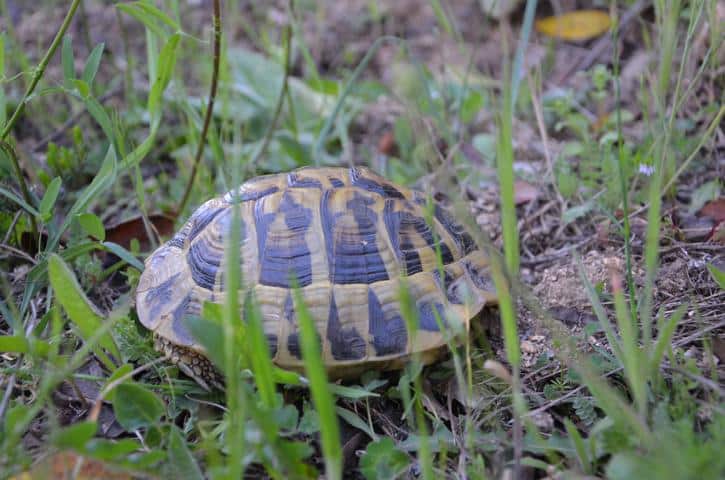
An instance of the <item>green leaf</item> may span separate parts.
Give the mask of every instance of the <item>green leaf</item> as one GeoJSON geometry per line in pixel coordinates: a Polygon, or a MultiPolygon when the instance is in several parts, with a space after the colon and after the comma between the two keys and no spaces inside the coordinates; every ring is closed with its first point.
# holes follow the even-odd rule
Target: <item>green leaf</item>
{"type": "Polygon", "coordinates": [[[309,403],[305,402],[303,408],[303,413],[298,426],[299,432],[310,435],[319,431],[320,427],[319,416],[309,403]]]}
{"type": "Polygon", "coordinates": [[[105,229],[102,222],[99,217],[92,213],[82,213],[77,216],[80,225],[86,233],[102,242],[105,240],[105,229]]]}
{"type": "Polygon", "coordinates": [[[591,465],[587,451],[582,436],[570,419],[565,417],[563,420],[568,435],[574,445],[578,460],[583,472],[590,473],[591,465]]]}
{"type": "Polygon", "coordinates": [[[69,88],[72,84],[72,80],[75,79],[75,73],[74,56],[72,46],[72,37],[69,35],[65,35],[63,39],[61,54],[61,58],[64,80],[64,84],[69,88]]]}
{"type": "Polygon", "coordinates": [[[89,113],[99,125],[106,136],[109,143],[113,144],[114,138],[114,133],[111,119],[103,106],[93,97],[89,95],[85,95],[83,98],[84,103],[89,113]]]}
{"type": "Polygon", "coordinates": [[[721,289],[725,289],[725,271],[719,269],[713,264],[707,264],[707,268],[711,276],[719,286],[721,289]]]}
{"type": "Polygon", "coordinates": [[[69,226],[75,215],[87,210],[90,202],[103,192],[112,184],[116,177],[117,169],[116,157],[114,147],[110,145],[101,167],[99,171],[89,186],[84,189],[72,207],[66,219],[48,243],[47,251],[53,251],[57,246],[63,233],[69,226]]]}
{"type": "Polygon", "coordinates": [[[97,431],[97,423],[94,421],[83,421],[61,429],[54,432],[52,438],[52,444],[59,448],[68,448],[80,450],[84,448],[88,441],[94,437],[97,431]]]}
{"type": "Polygon", "coordinates": [[[171,78],[177,58],[177,54],[176,50],[181,37],[178,33],[173,34],[162,48],[159,57],[159,65],[156,79],[154,81],[149,94],[147,107],[153,122],[160,120],[160,108],[162,96],[171,78]]]}
{"type": "Polygon", "coordinates": [[[204,477],[196,461],[190,451],[185,440],[176,426],[172,426],[169,434],[168,455],[170,473],[177,478],[182,478],[188,480],[202,480],[204,477]]]}
{"type": "Polygon", "coordinates": [[[40,203],[40,218],[43,222],[47,222],[51,217],[51,212],[57,199],[61,185],[61,177],[55,177],[49,184],[40,203]]]}
{"type": "Polygon", "coordinates": [[[113,406],[117,421],[128,431],[133,431],[143,427],[147,427],[156,423],[164,412],[164,405],[156,395],[141,385],[133,383],[124,383],[116,387],[116,392],[113,399],[113,406]]]}
{"type": "Polygon", "coordinates": [[[389,479],[393,479],[403,474],[410,464],[410,458],[403,452],[397,449],[393,441],[390,437],[384,437],[377,441],[370,443],[360,461],[360,470],[367,480],[373,480],[381,478],[389,479]]]}
{"type": "Polygon", "coordinates": [[[300,385],[303,383],[300,375],[296,372],[285,370],[273,365],[272,368],[272,372],[273,378],[275,383],[285,385],[300,385]]]}
{"type": "Polygon", "coordinates": [[[208,357],[219,369],[223,369],[224,363],[224,342],[222,326],[218,323],[198,316],[188,315],[184,318],[183,322],[190,332],[193,338],[201,344],[204,348],[208,357]]]}
{"type": "Polygon", "coordinates": [[[139,1],[137,2],[133,2],[135,6],[145,14],[146,18],[154,19],[170,27],[175,32],[181,29],[178,23],[176,22],[164,12],[149,2],[143,2],[139,1]]]}
{"type": "Polygon", "coordinates": [[[694,191],[690,202],[689,213],[692,215],[697,212],[709,201],[717,199],[720,195],[720,180],[713,180],[708,182],[707,182],[700,186],[694,191]]]}
{"type": "Polygon", "coordinates": [[[30,410],[30,406],[23,403],[18,403],[8,409],[5,418],[4,426],[1,422],[0,424],[0,428],[4,428],[3,430],[6,436],[14,433],[20,436],[26,425],[25,420],[30,410]]]}
{"type": "MultiPolygon", "coordinates": [[[[127,363],[120,366],[107,378],[104,387],[105,390],[111,384],[115,381],[133,371],[133,366],[127,363]]],[[[105,399],[112,403],[113,403],[115,396],[116,389],[112,388],[106,395],[105,399]]]]}
{"type": "Polygon", "coordinates": [[[136,257],[123,247],[115,243],[111,242],[103,242],[102,245],[110,252],[116,255],[124,261],[133,267],[140,271],[144,271],[144,265],[136,257]]]}
{"type": "Polygon", "coordinates": [[[81,79],[72,79],[71,82],[73,86],[77,89],[82,99],[87,100],[90,96],[90,87],[88,83],[81,79]]]}
{"type": "MultiPolygon", "coordinates": [[[[36,217],[40,218],[40,213],[35,208],[24,201],[23,199],[12,192],[4,188],[0,187],[0,194],[13,202],[22,208],[27,212],[36,217]]],[[[0,153],[5,154],[2,148],[0,148],[0,153]]]]}
{"type": "Polygon", "coordinates": [[[350,425],[367,434],[373,441],[378,440],[378,435],[374,431],[370,425],[353,412],[347,409],[337,406],[336,409],[337,414],[350,425]]]}
{"type": "Polygon", "coordinates": [[[357,400],[364,398],[375,397],[379,397],[379,394],[365,389],[360,387],[354,387],[335,384],[332,383],[328,385],[331,392],[338,396],[345,397],[350,399],[357,400]]]}
{"type": "MultiPolygon", "coordinates": [[[[5,73],[5,32],[0,33],[0,77],[3,77],[5,73]]],[[[0,125],[4,124],[4,121],[0,121],[0,125]]]]}
{"type": "Polygon", "coordinates": [[[5,335],[0,337],[0,352],[19,353],[28,353],[28,344],[27,340],[24,336],[18,335],[5,335]]]}
{"type": "Polygon", "coordinates": [[[140,21],[148,30],[152,32],[160,38],[165,38],[166,32],[154,21],[152,17],[148,15],[138,6],[137,1],[132,3],[121,3],[116,5],[118,9],[140,21]]]}
{"type": "MultiPolygon", "coordinates": [[[[101,315],[90,302],[82,290],[74,274],[58,254],[50,254],[48,260],[48,270],[50,281],[59,302],[63,307],[71,320],[77,327],[84,340],[88,341],[102,327],[103,321],[101,315]]],[[[111,335],[107,331],[98,341],[99,345],[116,358],[120,358],[117,348],[111,335]]],[[[106,367],[114,369],[115,365],[103,352],[97,352],[106,367]]]]}
{"type": "Polygon", "coordinates": [[[104,43],[97,44],[87,58],[81,79],[88,85],[91,86],[97,73],[105,45],[104,43]]]}
{"type": "Polygon", "coordinates": [[[589,213],[593,209],[595,205],[593,201],[589,200],[582,204],[577,206],[572,207],[566,210],[562,214],[562,220],[566,225],[581,217],[589,213]]]}
{"type": "Polygon", "coordinates": [[[97,438],[94,438],[87,442],[83,451],[86,455],[99,460],[112,460],[125,458],[133,452],[143,447],[135,440],[131,439],[124,439],[115,441],[97,438]]]}

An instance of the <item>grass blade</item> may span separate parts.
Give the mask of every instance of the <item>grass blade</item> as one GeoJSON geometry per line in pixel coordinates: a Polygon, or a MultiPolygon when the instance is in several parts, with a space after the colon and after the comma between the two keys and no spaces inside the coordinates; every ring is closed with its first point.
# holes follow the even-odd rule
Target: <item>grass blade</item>
{"type": "Polygon", "coordinates": [[[61,60],[65,87],[71,88],[72,80],[75,79],[75,74],[74,56],[72,46],[72,37],[68,35],[63,38],[61,50],[61,60]]]}
{"type": "Polygon", "coordinates": [[[82,79],[87,85],[92,86],[94,80],[99,67],[101,58],[104,51],[105,45],[104,43],[100,43],[93,49],[86,61],[82,75],[82,79]]]}
{"type": "Polygon", "coordinates": [[[246,298],[244,308],[244,317],[247,327],[246,334],[248,351],[247,353],[257,386],[262,404],[265,408],[270,409],[274,408],[277,403],[276,393],[273,376],[273,366],[267,341],[263,330],[262,317],[258,304],[251,291],[246,298]]]}
{"type": "Polygon", "coordinates": [[[294,301],[300,332],[300,342],[311,394],[314,405],[319,415],[322,449],[325,461],[325,478],[333,480],[340,480],[342,476],[342,454],[338,422],[335,412],[335,400],[328,387],[326,371],[322,360],[319,342],[319,336],[313,320],[305,304],[300,288],[294,288],[294,301]]]}
{"type": "MultiPolygon", "coordinates": [[[[96,331],[100,329],[103,323],[101,315],[89,301],[78,282],[73,272],[57,254],[50,254],[48,262],[48,267],[50,282],[55,292],[59,302],[64,308],[72,322],[77,326],[81,336],[87,341],[91,338],[96,331]]],[[[118,350],[113,339],[109,333],[99,339],[98,344],[116,358],[120,358],[118,350]]],[[[112,370],[116,368],[113,362],[102,351],[96,351],[99,357],[106,367],[112,370]]]]}
{"type": "Polygon", "coordinates": [[[666,322],[660,322],[659,334],[651,351],[650,358],[649,372],[650,378],[654,378],[655,373],[657,372],[667,349],[671,347],[671,340],[677,326],[682,319],[687,309],[688,305],[684,304],[678,307],[670,316],[666,322]]]}

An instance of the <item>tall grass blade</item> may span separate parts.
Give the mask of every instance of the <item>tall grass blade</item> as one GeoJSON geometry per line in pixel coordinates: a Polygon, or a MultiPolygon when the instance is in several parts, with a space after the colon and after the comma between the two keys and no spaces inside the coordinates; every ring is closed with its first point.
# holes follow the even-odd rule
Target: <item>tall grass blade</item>
{"type": "Polygon", "coordinates": [[[299,323],[301,348],[311,395],[316,410],[319,416],[322,448],[325,464],[325,478],[332,480],[340,480],[342,476],[342,454],[338,422],[336,415],[334,398],[328,387],[327,377],[320,350],[320,339],[315,323],[306,306],[301,291],[296,285],[295,280],[294,297],[295,312],[299,323]]]}
{"type": "Polygon", "coordinates": [[[521,26],[520,37],[513,63],[511,83],[511,94],[510,99],[511,109],[513,112],[518,95],[520,84],[523,77],[523,62],[533,24],[537,4],[537,0],[527,0],[522,27],[521,26]]]}
{"type": "Polygon", "coordinates": [[[226,385],[226,401],[228,410],[227,419],[227,444],[229,449],[227,472],[230,478],[240,478],[243,471],[242,460],[245,450],[246,394],[244,387],[240,383],[240,373],[242,366],[240,360],[241,345],[236,341],[243,336],[244,326],[240,320],[239,292],[243,291],[242,287],[240,250],[241,240],[241,211],[239,202],[235,201],[232,206],[232,219],[225,247],[226,276],[225,283],[227,293],[223,309],[224,355],[224,373],[226,385]]]}
{"type": "Polygon", "coordinates": [[[671,348],[671,341],[677,326],[682,319],[688,307],[687,303],[678,307],[670,316],[666,321],[661,321],[657,338],[650,353],[649,363],[649,377],[654,378],[659,369],[667,349],[671,348]]]}
{"type": "Polygon", "coordinates": [[[370,48],[355,69],[345,85],[332,112],[326,120],[320,132],[314,147],[313,156],[317,166],[319,164],[326,140],[333,128],[346,98],[350,95],[357,80],[382,45],[386,42],[401,42],[399,38],[391,36],[382,36],[377,39],[370,48]]]}
{"type": "MultiPolygon", "coordinates": [[[[625,376],[632,391],[640,416],[646,418],[647,405],[646,390],[647,389],[643,370],[643,364],[638,343],[638,332],[636,320],[630,317],[629,310],[627,309],[620,279],[614,274],[612,281],[615,309],[621,339],[622,351],[622,358],[625,376]]],[[[645,348],[650,347],[646,344],[645,348]]]]}
{"type": "Polygon", "coordinates": [[[247,355],[252,369],[259,393],[262,404],[265,408],[270,409],[275,408],[277,401],[273,373],[273,366],[267,341],[263,330],[262,317],[259,307],[256,300],[251,292],[245,298],[244,313],[244,317],[247,328],[245,345],[247,345],[248,350],[247,355]]]}
{"type": "Polygon", "coordinates": [[[399,282],[399,298],[401,315],[405,323],[408,334],[408,346],[413,352],[412,361],[405,376],[409,376],[413,383],[414,395],[407,401],[409,406],[412,400],[415,417],[415,426],[418,432],[419,440],[418,458],[422,472],[422,477],[426,480],[434,479],[433,466],[433,460],[430,443],[430,438],[425,420],[422,402],[423,390],[421,380],[422,366],[420,362],[419,353],[414,351],[419,323],[419,318],[405,277],[400,277],[399,282]]]}

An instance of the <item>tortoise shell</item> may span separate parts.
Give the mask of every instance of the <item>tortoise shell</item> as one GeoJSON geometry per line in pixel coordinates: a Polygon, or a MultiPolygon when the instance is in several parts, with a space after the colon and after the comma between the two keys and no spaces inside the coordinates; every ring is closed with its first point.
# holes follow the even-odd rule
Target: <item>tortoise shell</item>
{"type": "Polygon", "coordinates": [[[301,371],[303,366],[290,279],[294,275],[320,336],[323,361],[331,377],[348,377],[370,368],[385,369],[401,368],[412,353],[419,353],[424,364],[434,361],[448,340],[438,326],[452,327],[454,322],[465,328],[483,306],[496,301],[486,256],[477,247],[469,233],[438,204],[433,204],[430,216],[425,195],[394,184],[366,168],[304,168],[285,173],[254,178],[220,198],[211,199],[198,208],[179,232],[148,258],[137,291],[137,309],[140,322],[155,333],[158,345],[191,376],[209,378],[211,367],[203,358],[204,349],[195,342],[184,323],[185,315],[198,315],[204,302],[224,303],[226,293],[224,282],[224,250],[232,216],[232,202],[240,202],[242,226],[240,251],[242,277],[258,302],[273,361],[282,368],[301,371]],[[398,294],[401,276],[406,277],[406,285],[420,325],[414,337],[407,331],[398,294]]]}

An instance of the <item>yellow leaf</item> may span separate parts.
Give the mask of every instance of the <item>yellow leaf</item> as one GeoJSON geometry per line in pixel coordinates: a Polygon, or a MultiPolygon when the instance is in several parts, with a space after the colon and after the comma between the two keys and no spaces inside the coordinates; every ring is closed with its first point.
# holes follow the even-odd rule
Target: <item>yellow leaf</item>
{"type": "Polygon", "coordinates": [[[536,30],[546,35],[564,40],[577,41],[587,40],[601,35],[609,30],[611,22],[609,15],[605,12],[597,10],[582,10],[568,13],[558,16],[551,16],[536,21],[536,30]]]}

